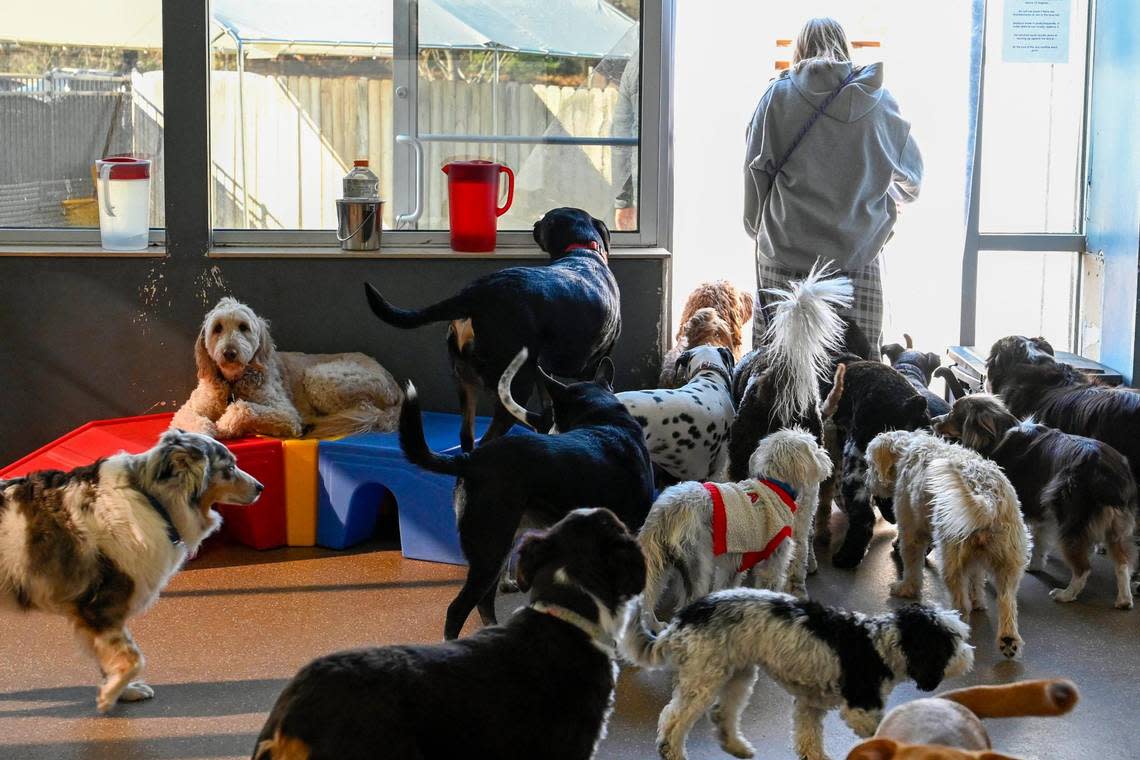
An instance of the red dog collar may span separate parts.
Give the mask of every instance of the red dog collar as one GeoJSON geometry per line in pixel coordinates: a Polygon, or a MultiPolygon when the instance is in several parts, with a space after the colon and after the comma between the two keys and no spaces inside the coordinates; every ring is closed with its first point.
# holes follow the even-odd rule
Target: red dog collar
{"type": "Polygon", "coordinates": [[[605,251],[597,241],[591,241],[587,243],[572,243],[565,248],[563,253],[566,254],[574,250],[592,250],[600,254],[603,259],[609,259],[605,251]]]}

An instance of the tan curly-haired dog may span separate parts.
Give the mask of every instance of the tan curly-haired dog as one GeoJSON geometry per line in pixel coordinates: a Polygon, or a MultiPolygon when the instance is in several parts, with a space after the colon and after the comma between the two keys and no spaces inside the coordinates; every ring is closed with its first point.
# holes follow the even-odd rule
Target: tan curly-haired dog
{"type": "Polygon", "coordinates": [[[225,297],[205,317],[194,349],[199,384],[171,422],[176,427],[225,439],[254,434],[291,438],[307,435],[326,437],[372,431],[390,431],[395,429],[403,394],[393,377],[375,360],[361,353],[315,354],[276,351],[267,321],[233,297],[225,297]]]}
{"type": "Polygon", "coordinates": [[[688,296],[680,318],[674,347],[668,351],[663,359],[659,387],[675,387],[674,366],[677,357],[688,348],[704,344],[728,347],[733,353],[734,358],[738,360],[743,352],[743,328],[753,319],[753,297],[750,293],[740,290],[725,279],[698,285],[688,296]],[[708,314],[705,309],[712,309],[713,315],[708,314]],[[718,322],[713,316],[720,317],[718,322]]]}

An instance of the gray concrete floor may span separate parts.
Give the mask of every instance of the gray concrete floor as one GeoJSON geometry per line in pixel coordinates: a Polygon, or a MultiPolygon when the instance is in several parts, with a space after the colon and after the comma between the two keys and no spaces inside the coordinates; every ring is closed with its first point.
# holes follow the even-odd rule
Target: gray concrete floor
{"type": "MultiPolygon", "coordinates": [[[[247,758],[265,714],[288,677],[313,656],[340,648],[405,641],[436,641],[441,632],[444,609],[460,585],[463,568],[405,560],[395,551],[372,545],[350,553],[298,548],[259,552],[229,546],[208,551],[175,578],[159,603],[132,626],[148,660],[147,675],[157,694],[151,702],[121,706],[104,718],[94,712],[96,669],[81,656],[63,619],[0,612],[0,758],[18,760],[247,758]]],[[[1140,612],[1115,611],[1112,571],[1104,557],[1095,558],[1093,576],[1079,603],[1056,605],[1046,593],[1068,576],[1059,564],[1050,564],[1052,578],[1027,576],[1019,593],[1021,625],[1027,648],[1022,662],[1006,662],[994,651],[992,614],[976,613],[973,618],[978,659],[974,673],[946,687],[1041,677],[1068,677],[1079,685],[1083,698],[1073,713],[1062,718],[991,721],[988,726],[998,749],[1023,758],[1130,760],[1140,755],[1140,612]]],[[[621,675],[615,711],[598,758],[654,758],[656,720],[670,689],[669,673],[624,669],[621,675]]],[[[889,607],[885,588],[897,572],[889,551],[894,528],[880,523],[868,558],[855,573],[833,570],[825,559],[808,586],[815,599],[873,613],[889,607]]],[[[789,696],[762,676],[745,716],[745,732],[763,758],[791,758],[789,696]]],[[[690,758],[724,758],[706,721],[700,722],[689,739],[690,758]]],[[[826,721],[827,750],[842,759],[856,738],[834,714],[826,721]]],[[[944,587],[931,570],[927,571],[927,599],[946,602],[944,587]]],[[[919,695],[912,686],[902,685],[892,693],[891,706],[919,695]]],[[[503,599],[504,611],[522,598],[503,599]]]]}

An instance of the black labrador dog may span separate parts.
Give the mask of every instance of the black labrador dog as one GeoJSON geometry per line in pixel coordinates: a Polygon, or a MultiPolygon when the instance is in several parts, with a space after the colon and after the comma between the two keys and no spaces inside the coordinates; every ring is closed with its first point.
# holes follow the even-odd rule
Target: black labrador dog
{"type": "Polygon", "coordinates": [[[603,509],[577,509],[547,531],[524,537],[519,554],[519,582],[530,591],[530,605],[501,627],[486,628],[462,640],[434,645],[390,646],[329,654],[306,665],[283,690],[260,733],[254,755],[255,760],[291,760],[301,758],[420,760],[427,758],[469,758],[587,760],[593,756],[611,710],[615,684],[614,643],[628,601],[643,590],[646,567],[636,540],[612,513],[603,509]]]}
{"type": "MultiPolygon", "coordinates": [[[[539,369],[541,381],[552,402],[553,420],[560,434],[548,435],[527,430],[485,442],[471,452],[445,456],[429,449],[424,437],[420,407],[414,387],[409,383],[400,418],[399,433],[401,448],[409,461],[427,470],[461,478],[454,497],[460,544],[469,566],[465,584],[446,611],[445,638],[455,639],[473,608],[477,607],[484,624],[496,623],[494,603],[498,579],[524,516],[530,524],[551,524],[579,506],[588,505],[610,508],[631,530],[639,530],[654,500],[654,476],[642,429],[612,391],[613,364],[608,357],[601,360],[595,380],[563,385],[539,369]]],[[[513,374],[527,360],[524,348],[506,369],[502,386],[510,386],[513,374]]]]}
{"type": "MultiPolygon", "coordinates": [[[[522,347],[527,348],[531,360],[516,375],[512,393],[525,404],[534,390],[538,361],[554,375],[581,380],[593,377],[601,360],[611,353],[621,329],[619,289],[607,262],[610,238],[606,225],[579,208],[555,208],[534,224],[534,240],[551,258],[550,265],[539,267],[511,267],[476,279],[449,298],[421,309],[404,309],[393,306],[370,284],[366,284],[366,295],[373,311],[382,321],[405,330],[440,321],[450,321],[448,345],[463,417],[460,439],[464,451],[473,450],[475,406],[480,388],[494,389],[506,366],[522,347]]],[[[493,419],[482,441],[487,442],[505,433],[513,425],[513,417],[496,402],[493,419]]]]}

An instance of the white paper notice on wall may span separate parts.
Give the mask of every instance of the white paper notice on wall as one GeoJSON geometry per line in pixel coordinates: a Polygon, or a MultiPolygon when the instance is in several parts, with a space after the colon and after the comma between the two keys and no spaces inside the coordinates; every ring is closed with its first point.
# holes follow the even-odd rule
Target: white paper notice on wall
{"type": "Polygon", "coordinates": [[[1003,46],[1002,61],[1007,62],[1034,63],[1067,63],[1069,59],[1070,20],[1072,0],[1005,0],[1004,11],[1003,46]]]}

